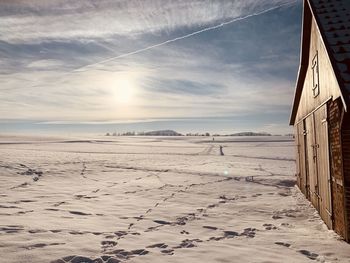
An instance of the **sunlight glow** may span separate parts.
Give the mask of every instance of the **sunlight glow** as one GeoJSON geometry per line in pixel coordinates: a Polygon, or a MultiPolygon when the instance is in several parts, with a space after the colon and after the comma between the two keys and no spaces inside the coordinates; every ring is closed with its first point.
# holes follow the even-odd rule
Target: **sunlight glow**
{"type": "Polygon", "coordinates": [[[121,77],[116,80],[115,87],[113,87],[114,98],[117,103],[120,104],[126,105],[131,103],[134,96],[135,90],[135,84],[132,80],[127,77],[121,77]]]}

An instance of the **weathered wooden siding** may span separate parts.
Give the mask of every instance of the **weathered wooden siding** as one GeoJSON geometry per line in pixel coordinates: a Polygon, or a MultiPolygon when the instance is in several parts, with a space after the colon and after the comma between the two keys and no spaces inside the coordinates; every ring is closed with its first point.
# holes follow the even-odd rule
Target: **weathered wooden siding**
{"type": "Polygon", "coordinates": [[[346,217],[345,215],[345,220],[347,227],[346,234],[346,238],[349,242],[350,238],[350,228],[349,224],[350,220],[350,117],[348,112],[344,117],[343,121],[342,130],[342,151],[343,161],[344,183],[344,195],[345,211],[346,217]]]}
{"type": "Polygon", "coordinates": [[[330,229],[333,229],[332,216],[331,193],[329,155],[328,128],[327,113],[327,104],[325,104],[315,112],[314,115],[316,143],[315,147],[317,158],[317,173],[318,181],[317,189],[318,187],[319,207],[319,211],[321,217],[330,229]]]}
{"type": "Polygon", "coordinates": [[[309,51],[310,53],[308,67],[302,92],[299,104],[296,118],[296,122],[300,121],[308,114],[324,102],[330,97],[333,96],[333,99],[340,97],[340,91],[339,86],[337,81],[332,67],[317,27],[316,23],[314,19],[312,19],[311,31],[311,35],[309,51]],[[319,78],[319,88],[320,94],[316,97],[314,97],[312,87],[313,89],[313,82],[312,61],[317,52],[318,56],[319,78]]]}
{"type": "Polygon", "coordinates": [[[329,134],[330,154],[330,158],[332,189],[332,197],[333,223],[333,227],[335,232],[344,237],[346,236],[346,228],[345,221],[344,204],[343,171],[342,153],[341,138],[341,115],[343,110],[343,106],[341,100],[339,99],[335,101],[330,101],[328,104],[328,116],[329,134]]]}

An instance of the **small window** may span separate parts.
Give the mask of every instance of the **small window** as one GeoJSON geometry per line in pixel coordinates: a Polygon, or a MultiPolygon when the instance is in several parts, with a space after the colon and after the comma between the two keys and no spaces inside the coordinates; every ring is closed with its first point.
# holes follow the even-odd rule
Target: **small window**
{"type": "Polygon", "coordinates": [[[312,62],[312,66],[313,84],[313,88],[312,86],[313,92],[313,96],[316,97],[318,96],[320,92],[319,87],[319,71],[318,56],[318,52],[316,52],[316,54],[313,59],[312,62]]]}

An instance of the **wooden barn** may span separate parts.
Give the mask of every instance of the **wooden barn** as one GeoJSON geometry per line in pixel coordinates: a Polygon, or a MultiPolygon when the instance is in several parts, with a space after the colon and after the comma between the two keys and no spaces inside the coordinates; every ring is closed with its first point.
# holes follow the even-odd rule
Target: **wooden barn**
{"type": "Polygon", "coordinates": [[[301,53],[300,64],[293,105],[290,122],[295,128],[295,134],[297,149],[297,184],[302,192],[319,212],[321,217],[329,228],[336,232],[349,242],[350,238],[350,0],[304,0],[301,53]]]}

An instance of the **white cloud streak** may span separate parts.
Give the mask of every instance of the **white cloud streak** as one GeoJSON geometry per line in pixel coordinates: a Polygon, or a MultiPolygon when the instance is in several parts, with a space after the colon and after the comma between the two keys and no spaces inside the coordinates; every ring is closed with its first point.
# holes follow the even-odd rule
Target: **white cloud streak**
{"type": "Polygon", "coordinates": [[[81,67],[77,69],[73,70],[73,72],[77,72],[102,64],[118,59],[123,58],[144,52],[155,48],[175,42],[181,40],[197,35],[202,33],[220,28],[230,24],[250,18],[256,16],[264,14],[269,12],[286,6],[290,6],[297,3],[297,1],[294,1],[282,4],[257,12],[241,17],[235,18],[225,22],[220,23],[220,24],[208,27],[202,29],[182,36],[167,40],[163,42],[156,44],[140,49],[130,52],[122,54],[94,63],[81,67]]]}

